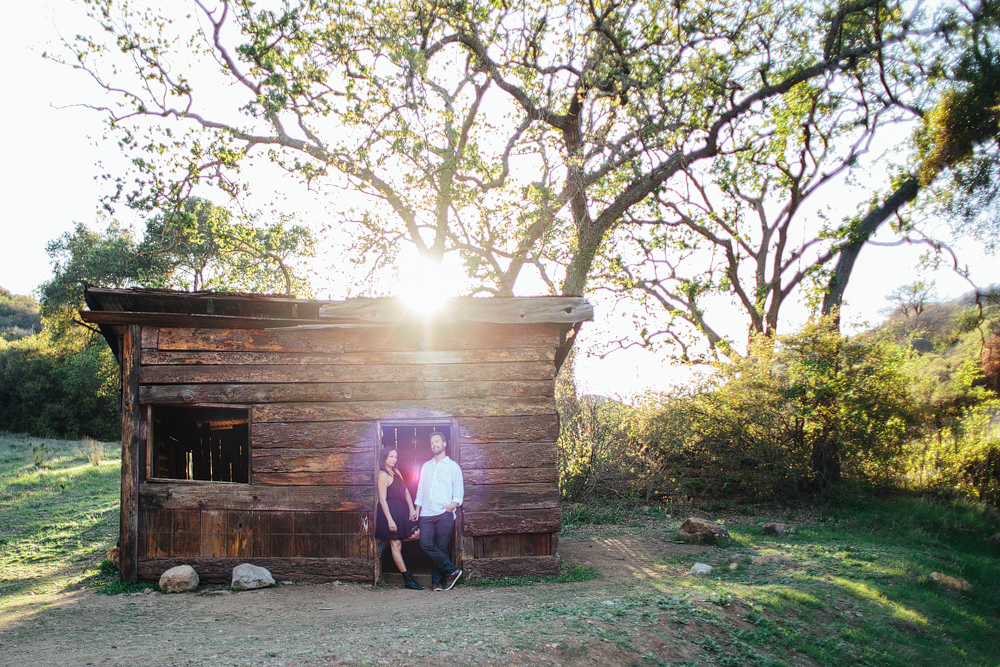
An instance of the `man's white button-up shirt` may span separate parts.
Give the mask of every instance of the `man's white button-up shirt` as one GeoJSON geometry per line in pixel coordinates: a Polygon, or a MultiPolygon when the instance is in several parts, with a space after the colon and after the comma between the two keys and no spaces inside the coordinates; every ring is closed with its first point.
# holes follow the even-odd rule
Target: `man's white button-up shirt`
{"type": "Polygon", "coordinates": [[[464,485],[462,472],[460,466],[446,455],[440,462],[436,462],[433,458],[424,463],[421,469],[415,504],[420,506],[420,516],[435,516],[441,514],[445,511],[445,506],[454,502],[461,506],[464,496],[464,485]]]}

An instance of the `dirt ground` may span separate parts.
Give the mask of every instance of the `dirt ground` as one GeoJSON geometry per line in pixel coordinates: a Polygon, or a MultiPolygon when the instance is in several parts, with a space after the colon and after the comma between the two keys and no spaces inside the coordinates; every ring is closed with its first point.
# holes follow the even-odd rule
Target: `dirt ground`
{"type": "MultiPolygon", "coordinates": [[[[601,577],[585,582],[498,587],[460,585],[450,592],[412,591],[389,585],[374,587],[355,584],[288,584],[258,591],[178,594],[144,593],[114,596],[99,595],[89,589],[65,591],[7,614],[0,622],[0,666],[89,665],[101,666],[168,665],[605,665],[702,664],[698,639],[711,635],[713,625],[670,618],[670,612],[657,612],[643,596],[666,592],[677,594],[691,564],[717,549],[673,543],[659,536],[601,534],[578,532],[560,539],[559,553],[568,564],[594,565],[601,577]]],[[[740,606],[713,607],[727,622],[742,624],[740,606]]],[[[712,604],[695,599],[685,602],[687,610],[712,604]]],[[[781,656],[792,664],[806,664],[810,661],[781,656]]]]}

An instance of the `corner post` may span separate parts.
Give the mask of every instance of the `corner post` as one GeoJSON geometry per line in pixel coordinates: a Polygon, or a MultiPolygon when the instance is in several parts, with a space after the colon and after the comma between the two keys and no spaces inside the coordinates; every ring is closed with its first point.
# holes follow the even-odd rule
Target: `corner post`
{"type": "Polygon", "coordinates": [[[132,324],[127,326],[122,342],[121,361],[122,395],[122,449],[120,527],[119,545],[120,553],[120,580],[125,583],[136,583],[138,571],[138,503],[140,428],[141,412],[139,404],[139,380],[141,345],[141,325],[132,324]]]}

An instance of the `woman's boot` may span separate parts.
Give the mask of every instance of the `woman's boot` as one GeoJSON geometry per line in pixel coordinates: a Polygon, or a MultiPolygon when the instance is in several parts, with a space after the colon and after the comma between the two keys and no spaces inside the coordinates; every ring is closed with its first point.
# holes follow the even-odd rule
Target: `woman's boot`
{"type": "Polygon", "coordinates": [[[405,588],[416,590],[423,590],[425,587],[416,582],[409,571],[401,573],[404,580],[405,588]]]}

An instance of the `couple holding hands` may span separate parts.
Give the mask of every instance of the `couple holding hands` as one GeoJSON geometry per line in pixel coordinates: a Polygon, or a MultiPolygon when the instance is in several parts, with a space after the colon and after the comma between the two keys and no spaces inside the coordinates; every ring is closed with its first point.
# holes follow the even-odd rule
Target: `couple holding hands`
{"type": "Polygon", "coordinates": [[[380,510],[377,514],[375,534],[378,539],[388,541],[394,561],[402,574],[406,588],[420,590],[424,588],[414,580],[402,557],[402,541],[419,540],[420,546],[433,561],[432,582],[435,591],[451,590],[463,572],[450,561],[448,550],[455,519],[455,509],[462,503],[464,491],[462,473],[459,465],[447,456],[447,439],[442,432],[433,432],[430,437],[430,446],[433,457],[422,465],[416,499],[412,499],[401,473],[396,467],[398,452],[393,447],[383,450],[377,480],[380,510]]]}

